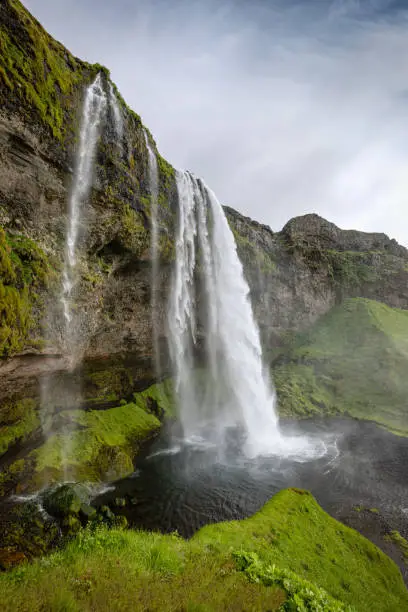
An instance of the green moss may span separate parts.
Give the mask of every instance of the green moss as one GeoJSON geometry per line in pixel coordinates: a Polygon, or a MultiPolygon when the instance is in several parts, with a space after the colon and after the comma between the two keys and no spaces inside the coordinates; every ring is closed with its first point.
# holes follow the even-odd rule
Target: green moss
{"type": "Polygon", "coordinates": [[[159,610],[202,610],[211,611],[232,610],[265,611],[290,610],[338,612],[352,608],[359,612],[384,612],[407,609],[408,595],[397,567],[391,560],[365,538],[331,518],[321,509],[309,493],[293,489],[280,492],[259,512],[249,519],[207,526],[187,542],[177,536],[100,527],[85,529],[63,549],[43,559],[0,576],[0,605],[5,612],[17,609],[35,611],[42,609],[55,609],[55,584],[60,585],[59,597],[72,603],[72,609],[107,611],[112,609],[112,600],[116,609],[159,610]]]}
{"type": "Polygon", "coordinates": [[[30,332],[37,322],[34,313],[34,308],[38,308],[38,291],[46,285],[49,271],[48,261],[45,255],[35,242],[23,236],[9,235],[0,227],[0,357],[6,357],[21,350],[29,339],[30,332]]]}
{"type": "Polygon", "coordinates": [[[57,43],[27,11],[18,0],[6,0],[7,9],[15,21],[5,22],[0,34],[0,76],[10,95],[19,97],[22,102],[34,108],[42,122],[49,127],[55,138],[62,139],[66,125],[66,114],[70,107],[70,99],[74,86],[84,79],[81,65],[61,44],[57,43]]]}
{"type": "Polygon", "coordinates": [[[121,229],[118,235],[124,247],[125,248],[135,253],[140,254],[147,248],[149,247],[149,234],[139,213],[134,210],[128,203],[122,205],[121,216],[121,229]]]}
{"type": "Polygon", "coordinates": [[[84,376],[85,383],[84,388],[86,399],[86,405],[91,406],[102,405],[106,403],[119,402],[121,398],[129,396],[133,387],[133,378],[129,370],[124,365],[114,365],[110,364],[109,367],[94,371],[89,372],[85,369],[84,376]]]}
{"type": "Polygon", "coordinates": [[[169,378],[160,383],[153,385],[144,391],[136,394],[134,394],[134,399],[137,405],[148,411],[151,411],[152,402],[159,406],[166,418],[177,417],[177,408],[174,390],[174,384],[172,379],[169,378]]]}
{"type": "Polygon", "coordinates": [[[343,288],[355,286],[359,286],[363,283],[376,281],[378,274],[376,266],[372,265],[373,253],[356,252],[350,251],[340,252],[333,250],[323,251],[323,256],[327,263],[329,270],[329,274],[337,285],[339,285],[343,288]]]}
{"type": "Polygon", "coordinates": [[[6,491],[10,489],[23,473],[25,469],[26,465],[24,459],[19,459],[0,472],[0,495],[6,495],[6,491]]]}
{"type": "MultiPolygon", "coordinates": [[[[29,399],[25,399],[11,403],[12,409],[16,418],[12,421],[0,426],[0,456],[6,452],[10,445],[20,440],[23,440],[36,429],[38,428],[40,424],[36,408],[36,401],[29,399]]],[[[8,419],[14,418],[8,412],[8,419]]],[[[5,411],[5,406],[2,406],[1,412],[5,411]]]]}
{"type": "Polygon", "coordinates": [[[275,362],[274,374],[278,395],[280,412],[285,415],[306,416],[317,414],[345,414],[377,422],[395,431],[408,433],[408,415],[406,409],[406,399],[408,391],[406,372],[408,365],[408,311],[394,309],[378,302],[357,298],[347,300],[323,317],[306,333],[298,334],[275,362]]]}
{"type": "Polygon", "coordinates": [[[273,259],[270,254],[263,249],[258,247],[250,240],[247,237],[240,234],[231,222],[229,224],[234,236],[239,256],[242,263],[252,267],[256,266],[263,272],[267,274],[272,273],[276,270],[276,263],[273,259]]]}
{"type": "Polygon", "coordinates": [[[171,189],[172,184],[174,184],[175,176],[175,170],[173,166],[159,154],[156,149],[156,157],[158,166],[159,174],[159,179],[163,190],[168,191],[171,189]]]}
{"type": "Polygon", "coordinates": [[[174,409],[170,382],[166,382],[161,385],[155,385],[141,393],[135,394],[133,402],[119,405],[108,410],[72,411],[65,413],[65,419],[70,419],[69,433],[57,432],[47,440],[45,444],[31,453],[30,458],[35,460],[36,472],[31,484],[36,485],[46,476],[52,480],[59,480],[63,473],[63,465],[72,478],[91,481],[112,480],[125,476],[133,471],[133,462],[142,442],[157,432],[161,426],[160,417],[171,414],[174,409]]]}

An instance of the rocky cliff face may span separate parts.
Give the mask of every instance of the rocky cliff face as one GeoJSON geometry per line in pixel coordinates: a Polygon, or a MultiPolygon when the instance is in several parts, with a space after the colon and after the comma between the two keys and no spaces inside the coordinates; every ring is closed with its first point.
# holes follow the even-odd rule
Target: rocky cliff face
{"type": "MultiPolygon", "coordinates": [[[[59,297],[68,201],[77,142],[77,125],[85,87],[101,72],[106,89],[110,75],[105,68],[80,61],[50,37],[17,0],[4,0],[0,7],[0,397],[0,432],[16,428],[3,449],[32,434],[39,422],[35,418],[19,427],[23,415],[36,413],[43,377],[50,374],[57,391],[67,374],[67,361],[62,338],[62,315],[59,297]]],[[[86,219],[87,230],[81,237],[80,281],[76,298],[84,362],[77,374],[83,381],[84,408],[111,408],[154,382],[151,311],[150,195],[148,177],[148,156],[142,122],[117,94],[124,122],[124,136],[120,147],[114,132],[112,108],[108,110],[98,148],[96,169],[86,219]]],[[[408,251],[384,235],[344,231],[314,214],[292,220],[278,234],[226,207],[227,214],[243,262],[266,353],[272,361],[295,333],[305,330],[346,297],[362,297],[380,301],[392,307],[408,308],[408,251]]],[[[167,363],[166,332],[166,305],[174,246],[177,196],[173,168],[157,153],[159,173],[160,270],[158,328],[164,371],[167,363]]]]}
{"type": "Polygon", "coordinates": [[[290,334],[307,329],[321,316],[348,297],[363,297],[380,301],[392,307],[408,308],[408,251],[384,234],[358,232],[353,230],[342,230],[315,214],[307,215],[290,220],[281,231],[276,233],[228,208],[227,212],[235,235],[241,258],[244,262],[247,278],[249,282],[256,314],[261,328],[266,350],[272,349],[290,334]]]}

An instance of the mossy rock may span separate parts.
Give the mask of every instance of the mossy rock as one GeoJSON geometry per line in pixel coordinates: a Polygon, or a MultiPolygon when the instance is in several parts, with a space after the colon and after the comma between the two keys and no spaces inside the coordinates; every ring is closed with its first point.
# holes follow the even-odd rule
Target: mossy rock
{"type": "MultiPolygon", "coordinates": [[[[162,383],[154,385],[141,392],[133,394],[133,401],[124,401],[115,407],[104,410],[74,411],[67,411],[64,415],[70,424],[70,432],[57,431],[47,439],[45,443],[29,454],[29,459],[36,467],[29,484],[30,488],[35,489],[39,487],[45,482],[57,482],[65,477],[90,482],[113,481],[131,474],[134,470],[134,460],[142,444],[160,431],[162,420],[166,417],[174,417],[175,405],[172,380],[167,380],[162,383]]],[[[109,380],[116,380],[116,375],[109,380]]]]}
{"type": "Polygon", "coordinates": [[[55,546],[59,539],[60,535],[58,526],[56,522],[44,513],[34,501],[30,501],[23,503],[19,503],[12,507],[8,513],[6,519],[2,524],[2,529],[0,535],[0,548],[5,548],[11,551],[22,553],[29,559],[45,553],[55,546]]]}
{"type": "Polygon", "coordinates": [[[83,505],[88,505],[90,500],[90,491],[85,485],[78,483],[72,484],[65,484],[52,489],[45,492],[42,497],[42,502],[45,510],[52,516],[61,518],[79,514],[83,505]]]}

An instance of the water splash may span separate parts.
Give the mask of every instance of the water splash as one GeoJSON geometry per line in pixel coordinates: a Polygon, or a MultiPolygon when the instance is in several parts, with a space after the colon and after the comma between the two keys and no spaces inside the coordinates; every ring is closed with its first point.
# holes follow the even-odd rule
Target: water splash
{"type": "Polygon", "coordinates": [[[187,440],[215,443],[220,448],[225,448],[233,431],[242,430],[241,444],[248,456],[267,454],[314,456],[325,453],[324,445],[298,437],[285,437],[281,434],[275,409],[275,394],[263,364],[259,331],[253,316],[248,287],[238,255],[234,238],[222,207],[213,193],[203,182],[186,171],[176,176],[179,199],[178,233],[176,240],[176,257],[169,311],[169,349],[174,366],[182,429],[187,440]]]}
{"type": "Polygon", "coordinates": [[[113,88],[112,83],[109,83],[109,102],[113,113],[115,133],[117,141],[121,150],[122,150],[123,132],[124,134],[123,118],[121,110],[118,103],[117,97],[113,88]]]}
{"type": "Polygon", "coordinates": [[[158,333],[158,291],[159,269],[159,242],[158,209],[159,179],[157,159],[155,152],[152,147],[146,130],[144,133],[146,146],[148,153],[149,183],[150,195],[151,217],[151,259],[152,263],[151,270],[151,304],[153,339],[153,345],[155,364],[155,372],[157,377],[160,377],[161,369],[158,333]]]}

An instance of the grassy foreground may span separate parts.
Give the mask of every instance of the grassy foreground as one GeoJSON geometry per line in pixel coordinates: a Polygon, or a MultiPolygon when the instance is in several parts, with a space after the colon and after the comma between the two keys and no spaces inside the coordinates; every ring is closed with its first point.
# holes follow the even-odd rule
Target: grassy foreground
{"type": "Polygon", "coordinates": [[[0,576],[0,609],[7,611],[59,611],[172,610],[176,611],[251,610],[279,610],[337,612],[354,610],[383,612],[408,610],[408,595],[397,567],[386,555],[355,531],[342,525],[327,515],[308,492],[290,489],[279,493],[250,519],[207,526],[198,532],[189,542],[177,536],[99,528],[94,531],[84,530],[62,550],[35,562],[0,576]]]}
{"type": "Polygon", "coordinates": [[[391,308],[381,303],[366,299],[355,298],[348,299],[321,318],[307,333],[294,335],[275,362],[273,374],[278,393],[280,414],[302,418],[311,416],[345,414],[361,419],[372,420],[396,433],[408,434],[408,413],[406,407],[406,400],[408,393],[408,311],[391,308]]]}

